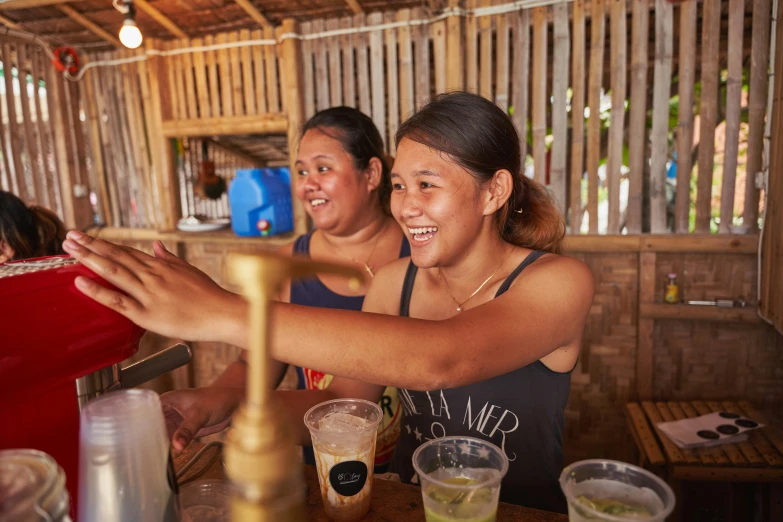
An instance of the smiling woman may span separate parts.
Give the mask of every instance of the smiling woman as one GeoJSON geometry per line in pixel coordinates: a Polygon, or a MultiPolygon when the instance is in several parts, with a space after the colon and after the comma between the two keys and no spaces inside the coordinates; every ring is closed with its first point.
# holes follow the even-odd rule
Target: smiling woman
{"type": "MultiPolygon", "coordinates": [[[[411,257],[390,262],[374,275],[361,308],[366,313],[278,304],[273,309],[272,355],[278,360],[336,375],[331,387],[291,396],[286,405],[291,417],[298,420],[313,405],[331,398],[350,397],[379,401],[386,385],[397,386],[405,414],[392,466],[407,483],[417,480],[411,462],[412,452],[426,440],[448,436],[472,436],[491,441],[503,451],[510,463],[500,491],[504,501],[550,510],[564,510],[565,504],[557,482],[562,466],[562,432],[571,371],[577,360],[586,317],[592,304],[594,282],[590,270],[581,262],[557,255],[564,232],[563,224],[545,190],[522,175],[518,134],[505,112],[481,97],[465,92],[438,96],[399,128],[396,160],[392,172],[391,212],[412,245],[411,257]]],[[[203,274],[156,245],[156,258],[71,232],[65,249],[128,294],[122,295],[77,278],[79,290],[153,331],[194,340],[213,340],[248,346],[247,304],[243,300],[206,282],[203,274]]],[[[325,180],[331,167],[313,155],[303,158],[302,177],[324,169],[325,180]]],[[[315,199],[336,200],[319,182],[303,192],[315,199]]],[[[203,411],[204,425],[215,423],[215,411],[203,411]]],[[[310,439],[306,428],[298,421],[300,442],[310,439]]]]}

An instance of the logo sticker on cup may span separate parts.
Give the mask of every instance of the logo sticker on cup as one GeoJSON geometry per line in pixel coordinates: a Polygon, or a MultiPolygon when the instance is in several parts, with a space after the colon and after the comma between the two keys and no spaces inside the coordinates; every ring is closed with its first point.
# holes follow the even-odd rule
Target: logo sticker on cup
{"type": "Polygon", "coordinates": [[[366,482],[368,474],[368,468],[366,464],[360,461],[347,461],[335,465],[330,469],[329,478],[332,487],[339,495],[349,497],[358,494],[363,488],[366,482]]]}

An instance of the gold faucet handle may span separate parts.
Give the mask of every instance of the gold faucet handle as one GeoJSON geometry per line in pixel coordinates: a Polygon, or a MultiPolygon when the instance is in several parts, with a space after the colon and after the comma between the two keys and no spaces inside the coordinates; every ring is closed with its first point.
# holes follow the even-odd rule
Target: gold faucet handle
{"type": "Polygon", "coordinates": [[[356,268],[340,264],[326,263],[312,260],[305,258],[292,257],[274,253],[244,254],[233,253],[228,256],[229,277],[232,283],[241,287],[247,295],[261,291],[269,292],[276,290],[286,279],[299,279],[319,274],[332,274],[349,278],[349,284],[352,289],[358,289],[364,276],[362,271],[356,268]]]}

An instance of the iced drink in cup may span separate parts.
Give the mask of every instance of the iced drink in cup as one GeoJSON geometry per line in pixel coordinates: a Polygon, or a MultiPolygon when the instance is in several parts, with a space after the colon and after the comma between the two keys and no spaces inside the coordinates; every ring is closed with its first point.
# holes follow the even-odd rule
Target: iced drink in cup
{"type": "Polygon", "coordinates": [[[613,522],[622,522],[630,520],[643,520],[647,522],[663,522],[672,511],[675,504],[675,496],[670,487],[658,477],[643,469],[623,462],[608,460],[596,459],[576,462],[563,470],[560,479],[560,484],[568,502],[569,522],[586,522],[590,521],[613,522]]]}
{"type": "Polygon", "coordinates": [[[501,482],[508,469],[508,459],[499,447],[478,438],[456,436],[435,439],[420,446],[413,454],[413,465],[418,475],[422,490],[426,522],[495,522],[501,482]]]}
{"type": "Polygon", "coordinates": [[[377,430],[384,414],[377,404],[359,399],[337,399],[316,405],[305,414],[304,421],[310,431],[325,511],[329,518],[336,521],[357,521],[369,511],[371,498],[377,430]]]}

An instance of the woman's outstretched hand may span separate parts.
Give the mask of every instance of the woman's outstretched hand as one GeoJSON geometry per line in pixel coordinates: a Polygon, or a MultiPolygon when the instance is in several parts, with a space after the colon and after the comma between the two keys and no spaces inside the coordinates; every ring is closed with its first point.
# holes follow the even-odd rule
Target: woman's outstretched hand
{"type": "Polygon", "coordinates": [[[182,451],[195,437],[201,437],[221,431],[227,427],[232,415],[239,405],[244,395],[244,388],[240,387],[209,387],[172,391],[160,396],[168,433],[171,438],[173,448],[177,451],[182,451]]]}
{"type": "Polygon", "coordinates": [[[124,293],[109,289],[87,278],[77,277],[74,284],[80,291],[98,302],[116,311],[142,327],[166,336],[194,341],[214,341],[231,342],[230,330],[235,329],[234,321],[245,314],[244,301],[238,296],[222,288],[201,271],[167,251],[159,240],[153,244],[154,257],[133,248],[116,245],[73,230],[69,232],[63,246],[64,250],[124,293]]]}

